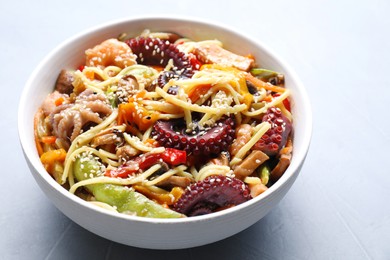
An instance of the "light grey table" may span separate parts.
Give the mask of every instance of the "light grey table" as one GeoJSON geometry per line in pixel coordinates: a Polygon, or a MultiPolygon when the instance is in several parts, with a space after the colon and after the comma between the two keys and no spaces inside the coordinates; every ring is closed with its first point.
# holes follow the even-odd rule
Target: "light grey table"
{"type": "Polygon", "coordinates": [[[387,0],[355,1],[312,1],[306,0],[284,1],[170,1],[57,1],[2,1],[0,5],[0,64],[1,100],[0,119],[1,166],[0,197],[1,204],[0,225],[0,259],[244,259],[390,259],[390,140],[390,119],[388,106],[390,97],[389,71],[390,67],[390,6],[387,0]],[[101,238],[76,225],[55,208],[36,185],[23,158],[17,135],[17,106],[23,86],[32,70],[47,53],[66,38],[87,28],[107,21],[128,16],[154,13],[168,13],[204,17],[230,25],[261,40],[282,56],[296,71],[304,83],[311,98],[314,116],[314,132],[311,148],[305,165],[296,183],[284,199],[270,214],[248,229],[228,239],[203,247],[173,251],[146,250],[124,246],[101,238]]]}

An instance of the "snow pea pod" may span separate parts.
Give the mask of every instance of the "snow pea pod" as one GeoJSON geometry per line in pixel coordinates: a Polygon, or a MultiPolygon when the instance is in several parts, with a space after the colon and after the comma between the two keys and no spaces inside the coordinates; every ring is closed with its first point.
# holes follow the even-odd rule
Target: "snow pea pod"
{"type": "MultiPolygon", "coordinates": [[[[106,203],[116,208],[119,212],[143,217],[158,218],[179,218],[184,216],[179,213],[164,207],[161,205],[149,199],[145,196],[131,188],[124,186],[113,184],[100,183],[98,184],[90,184],[85,186],[86,189],[93,194],[97,201],[106,203]]],[[[77,180],[80,181],[88,179],[92,177],[96,177],[96,173],[100,167],[100,164],[97,158],[92,155],[92,159],[89,155],[87,159],[86,157],[77,158],[73,165],[73,172],[77,180]]]]}

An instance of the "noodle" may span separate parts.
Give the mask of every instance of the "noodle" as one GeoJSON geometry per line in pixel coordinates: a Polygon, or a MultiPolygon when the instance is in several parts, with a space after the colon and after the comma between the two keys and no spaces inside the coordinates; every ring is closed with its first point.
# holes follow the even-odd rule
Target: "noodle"
{"type": "MultiPolygon", "coordinates": [[[[284,88],[282,83],[274,85],[264,82],[252,75],[250,69],[256,66],[253,58],[238,55],[224,49],[222,42],[215,40],[194,42],[189,39],[180,39],[170,44],[167,33],[144,30],[141,37],[160,37],[164,40],[144,38],[145,46],[134,46],[128,42],[121,42],[115,39],[110,39],[97,46],[99,50],[90,49],[85,53],[87,62],[76,71],[71,71],[73,78],[68,84],[71,94],[56,92],[49,95],[36,115],[34,121],[35,141],[42,162],[55,179],[72,193],[84,198],[94,205],[110,211],[143,216],[145,212],[134,212],[116,204],[119,199],[110,201],[111,194],[100,191],[105,197],[100,202],[93,188],[122,190],[121,196],[125,196],[129,190],[148,205],[160,205],[158,212],[178,210],[174,204],[193,189],[201,188],[207,180],[227,183],[232,180],[241,184],[230,188],[250,189],[254,185],[262,184],[258,176],[259,166],[244,176],[237,176],[239,167],[248,167],[249,155],[266,153],[263,158],[271,158],[272,163],[262,162],[262,167],[274,167],[283,152],[291,151],[292,141],[289,131],[284,137],[275,136],[274,116],[283,122],[279,135],[291,130],[290,91],[284,88]],[[272,152],[262,146],[272,135],[275,140],[289,140],[284,143],[272,145],[272,152]],[[49,108],[45,104],[50,104],[55,108],[43,115],[49,108]],[[108,45],[113,48],[104,52],[104,47],[108,45]],[[277,115],[269,109],[278,109],[277,115]],[[248,132],[239,133],[241,128],[248,132]],[[75,128],[80,131],[72,134],[75,128]]],[[[284,158],[291,158],[291,154],[283,154],[284,158]]],[[[202,189],[194,193],[203,196],[202,189]]],[[[201,198],[202,203],[206,203],[208,198],[201,198]]],[[[141,44],[138,38],[133,44],[141,44]]]]}

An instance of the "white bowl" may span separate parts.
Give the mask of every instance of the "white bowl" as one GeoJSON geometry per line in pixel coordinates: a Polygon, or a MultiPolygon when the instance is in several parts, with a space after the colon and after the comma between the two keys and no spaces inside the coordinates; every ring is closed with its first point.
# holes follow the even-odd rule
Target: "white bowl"
{"type": "Polygon", "coordinates": [[[258,40],[242,35],[238,31],[216,23],[202,20],[177,17],[140,17],[116,21],[90,29],[67,40],[51,52],[39,65],[32,74],[26,84],[20,100],[18,120],[20,140],[29,169],[42,190],[58,209],[79,225],[100,236],[124,244],[143,248],[160,249],[173,249],[186,248],[208,244],[231,236],[247,228],[265,216],[271,209],[277,205],[291,187],[298,175],[307,154],[311,137],[312,125],[312,118],[310,104],[305,90],[297,76],[285,63],[258,40]],[[284,174],[274,185],[261,195],[249,201],[234,207],[212,214],[180,219],[152,219],[113,213],[97,207],[70,193],[53,180],[41,164],[34,142],[33,125],[34,114],[47,94],[53,91],[54,84],[59,72],[64,68],[75,68],[83,62],[85,50],[111,37],[116,37],[123,32],[140,32],[145,28],[155,31],[172,31],[196,40],[209,39],[218,39],[222,41],[225,47],[239,54],[253,54],[263,67],[281,72],[285,75],[286,87],[290,89],[292,94],[292,110],[294,118],[293,156],[290,166],[284,174]]]}

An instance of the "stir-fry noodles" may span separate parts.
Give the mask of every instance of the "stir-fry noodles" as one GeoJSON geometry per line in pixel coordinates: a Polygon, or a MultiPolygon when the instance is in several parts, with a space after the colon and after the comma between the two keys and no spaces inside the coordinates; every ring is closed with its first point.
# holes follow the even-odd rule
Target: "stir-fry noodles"
{"type": "Polygon", "coordinates": [[[85,63],[76,68],[65,68],[59,73],[54,92],[48,95],[35,115],[34,125],[36,146],[43,165],[56,181],[71,192],[94,205],[125,214],[158,218],[174,218],[207,214],[237,205],[253,198],[264,192],[283,175],[289,165],[292,154],[292,118],[290,106],[289,90],[284,87],[284,78],[282,74],[259,67],[251,53],[239,55],[224,48],[223,43],[217,40],[193,41],[173,33],[153,32],[146,30],[136,37],[128,37],[124,34],[116,39],[109,39],[85,51],[85,63]]]}

